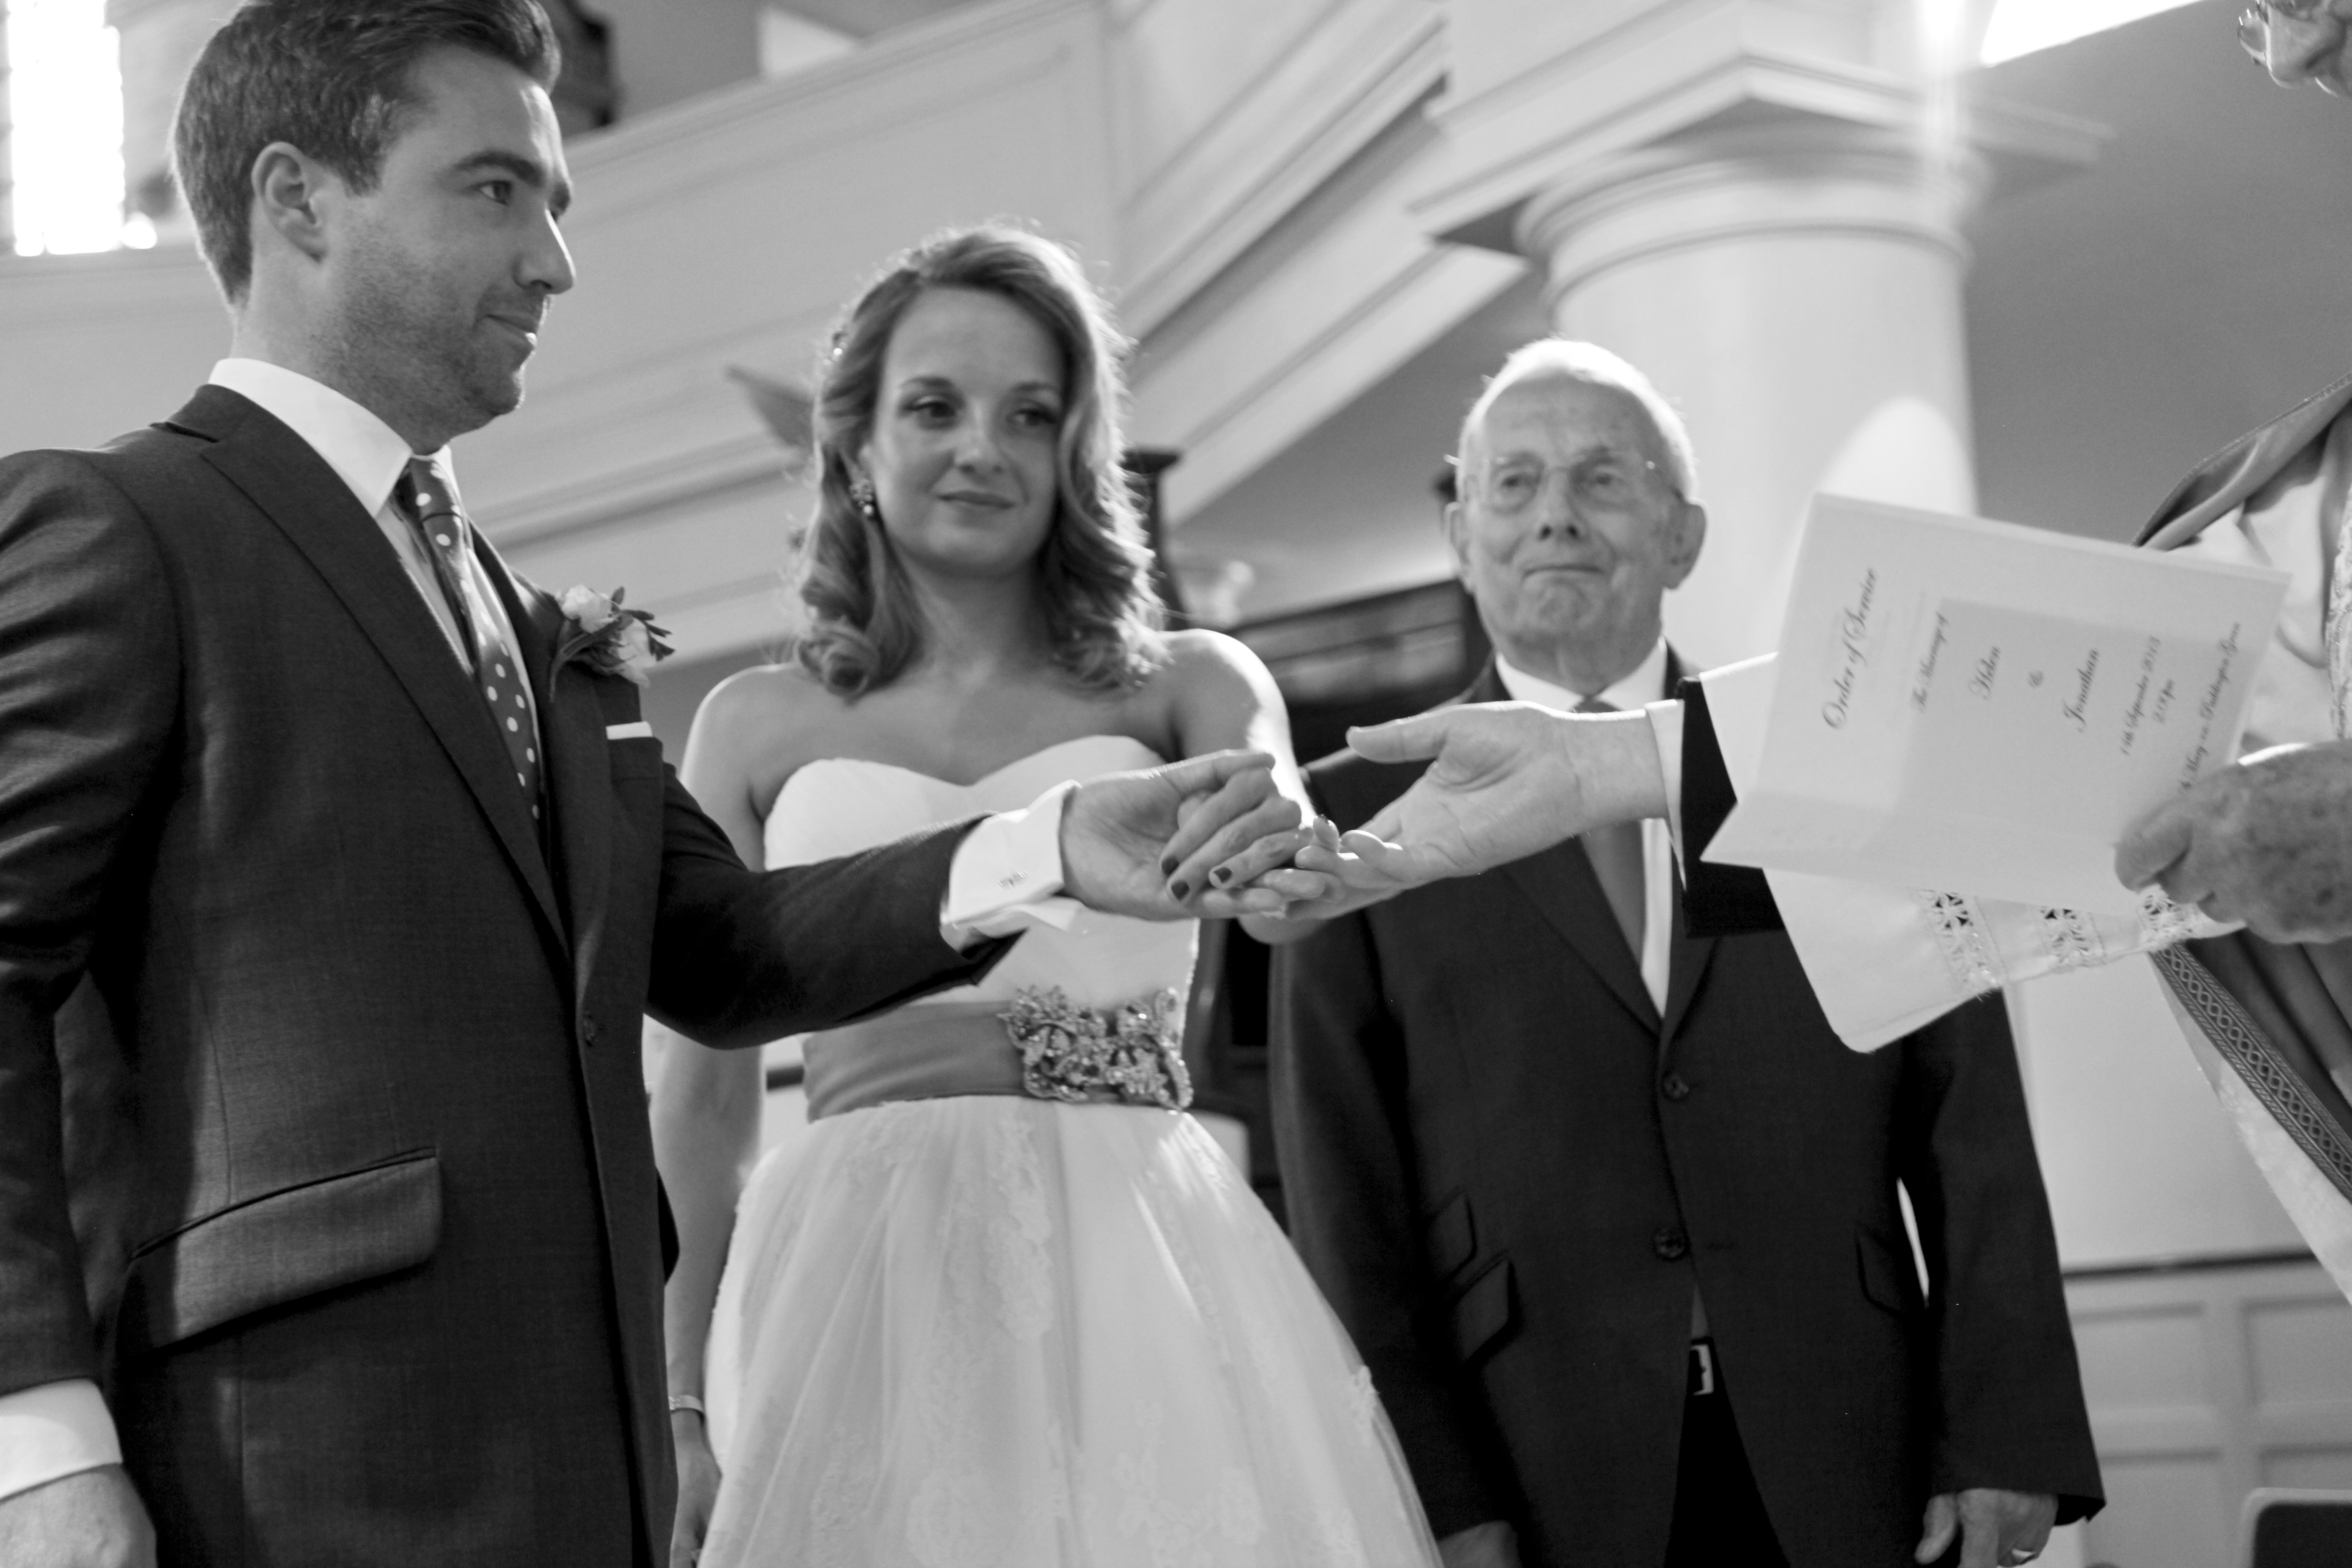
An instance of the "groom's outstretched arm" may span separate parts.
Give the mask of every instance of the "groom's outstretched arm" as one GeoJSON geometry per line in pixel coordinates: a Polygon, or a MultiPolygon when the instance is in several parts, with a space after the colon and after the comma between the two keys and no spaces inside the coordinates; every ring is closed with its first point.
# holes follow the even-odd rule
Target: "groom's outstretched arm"
{"type": "Polygon", "coordinates": [[[113,1458],[112,1432],[92,1386],[94,1336],[68,1205],[54,1016],[84,972],[110,887],[127,875],[146,796],[171,741],[180,677],[173,606],[162,563],[134,505],[77,454],[43,453],[0,459],[0,1542],[59,1550],[69,1540],[137,1515],[118,1471],[91,1486],[63,1479],[113,1458]]]}
{"type": "Polygon", "coordinates": [[[666,837],[650,998],[654,1016],[706,1045],[728,1048],[852,1021],[981,976],[1014,938],[976,934],[1021,924],[1014,911],[1063,897],[1101,910],[1160,920],[1278,910],[1281,896],[1246,884],[1287,858],[1298,810],[1276,792],[1266,756],[1232,751],[1052,790],[1029,809],[931,830],[848,858],[755,874],[746,870],[726,837],[672,774],[667,784],[666,837]],[[1208,874],[1218,867],[1229,872],[1216,887],[1208,874]]]}
{"type": "Polygon", "coordinates": [[[975,822],[938,828],[844,858],[758,873],[747,870],[723,835],[672,773],[665,803],[665,842],[654,943],[649,1009],[657,1019],[706,1046],[731,1048],[842,1024],[980,977],[1010,947],[1013,938],[983,939],[959,952],[941,933],[941,906],[956,852],[975,822]]]}

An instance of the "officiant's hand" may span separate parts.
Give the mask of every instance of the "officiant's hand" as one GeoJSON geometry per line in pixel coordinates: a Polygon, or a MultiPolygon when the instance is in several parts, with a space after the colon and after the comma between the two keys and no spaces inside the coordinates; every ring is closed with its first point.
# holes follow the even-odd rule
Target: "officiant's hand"
{"type": "Polygon", "coordinates": [[[2273,747],[2213,773],[2145,819],[2118,845],[2116,871],[2126,885],[2137,889],[2157,881],[2177,903],[2197,905],[2217,921],[2242,921],[2258,935],[2273,942],[2327,942],[2352,935],[2352,743],[2273,747]]]}
{"type": "Polygon", "coordinates": [[[1527,857],[1595,826],[1665,814],[1664,784],[1653,731],[1643,714],[1570,715],[1527,702],[1460,705],[1348,732],[1350,748],[1374,762],[1395,763],[1435,759],[1419,781],[1360,827],[1341,837],[1338,847],[1309,844],[1297,855],[1301,868],[1332,876],[1366,903],[1444,878],[1473,874],[1527,857]]]}
{"type": "Polygon", "coordinates": [[[1194,915],[1227,917],[1276,911],[1284,902],[1277,893],[1246,885],[1288,858],[1301,812],[1276,789],[1271,757],[1260,752],[1228,750],[1147,771],[1108,775],[1081,784],[1065,805],[1060,829],[1065,893],[1098,910],[1161,920],[1194,915]]]}
{"type": "Polygon", "coordinates": [[[68,1476],[0,1500],[0,1562],[11,1568],[154,1568],[156,1558],[153,1533],[144,1509],[121,1466],[109,1466],[68,1476]]]}

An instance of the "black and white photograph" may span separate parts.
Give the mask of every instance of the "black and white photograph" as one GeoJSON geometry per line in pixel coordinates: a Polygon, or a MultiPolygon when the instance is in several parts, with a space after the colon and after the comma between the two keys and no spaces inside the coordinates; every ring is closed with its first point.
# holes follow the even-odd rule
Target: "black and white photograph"
{"type": "Polygon", "coordinates": [[[2352,0],[0,0],[0,1568],[2347,1568],[2352,1505],[2352,0]]]}

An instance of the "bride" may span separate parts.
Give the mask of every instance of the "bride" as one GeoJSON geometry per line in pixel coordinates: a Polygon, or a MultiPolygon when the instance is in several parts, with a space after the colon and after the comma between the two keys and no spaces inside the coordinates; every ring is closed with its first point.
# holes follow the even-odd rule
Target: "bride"
{"type": "MultiPolygon", "coordinates": [[[[807,1041],[808,1136],[753,1169],[761,1089],[757,1054],[667,1049],[654,1100],[656,1148],[682,1238],[667,1308],[681,1489],[674,1562],[875,1568],[1423,1565],[1438,1561],[1397,1446],[1361,1363],[1271,1218],[1206,1132],[1181,1110],[1190,1093],[1177,1049],[1195,928],[1046,909],[983,982],[807,1041]]],[[[772,866],[847,855],[938,822],[1025,804],[1056,783],[1237,745],[1274,753],[1289,795],[1300,796],[1281,705],[1265,668],[1235,641],[1209,632],[1158,633],[1139,531],[1117,467],[1118,337],[1072,257],[1032,234],[989,226],[941,236],[901,258],[847,312],[822,375],[815,422],[824,482],[800,584],[808,624],[789,661],[734,677],[706,701],[687,750],[686,781],[750,861],[772,866]]]]}

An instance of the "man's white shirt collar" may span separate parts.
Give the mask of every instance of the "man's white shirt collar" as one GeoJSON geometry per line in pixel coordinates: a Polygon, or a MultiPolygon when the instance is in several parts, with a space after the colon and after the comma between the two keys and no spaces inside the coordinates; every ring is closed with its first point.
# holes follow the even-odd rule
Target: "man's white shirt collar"
{"type": "MultiPolygon", "coordinates": [[[[288,426],[333,468],[372,518],[383,510],[414,454],[407,442],[374,413],[341,393],[300,373],[260,360],[231,356],[215,363],[209,383],[243,395],[288,426]]],[[[445,475],[452,473],[446,447],[431,458],[445,475]]]]}
{"type": "MultiPolygon", "coordinates": [[[[1639,712],[1662,698],[1667,658],[1667,647],[1662,637],[1634,669],[1598,695],[1601,700],[1622,711],[1639,712]]],[[[1507,692],[1514,700],[1534,702],[1564,710],[1575,710],[1591,694],[1582,694],[1520,670],[1497,652],[1497,673],[1507,692]]]]}

